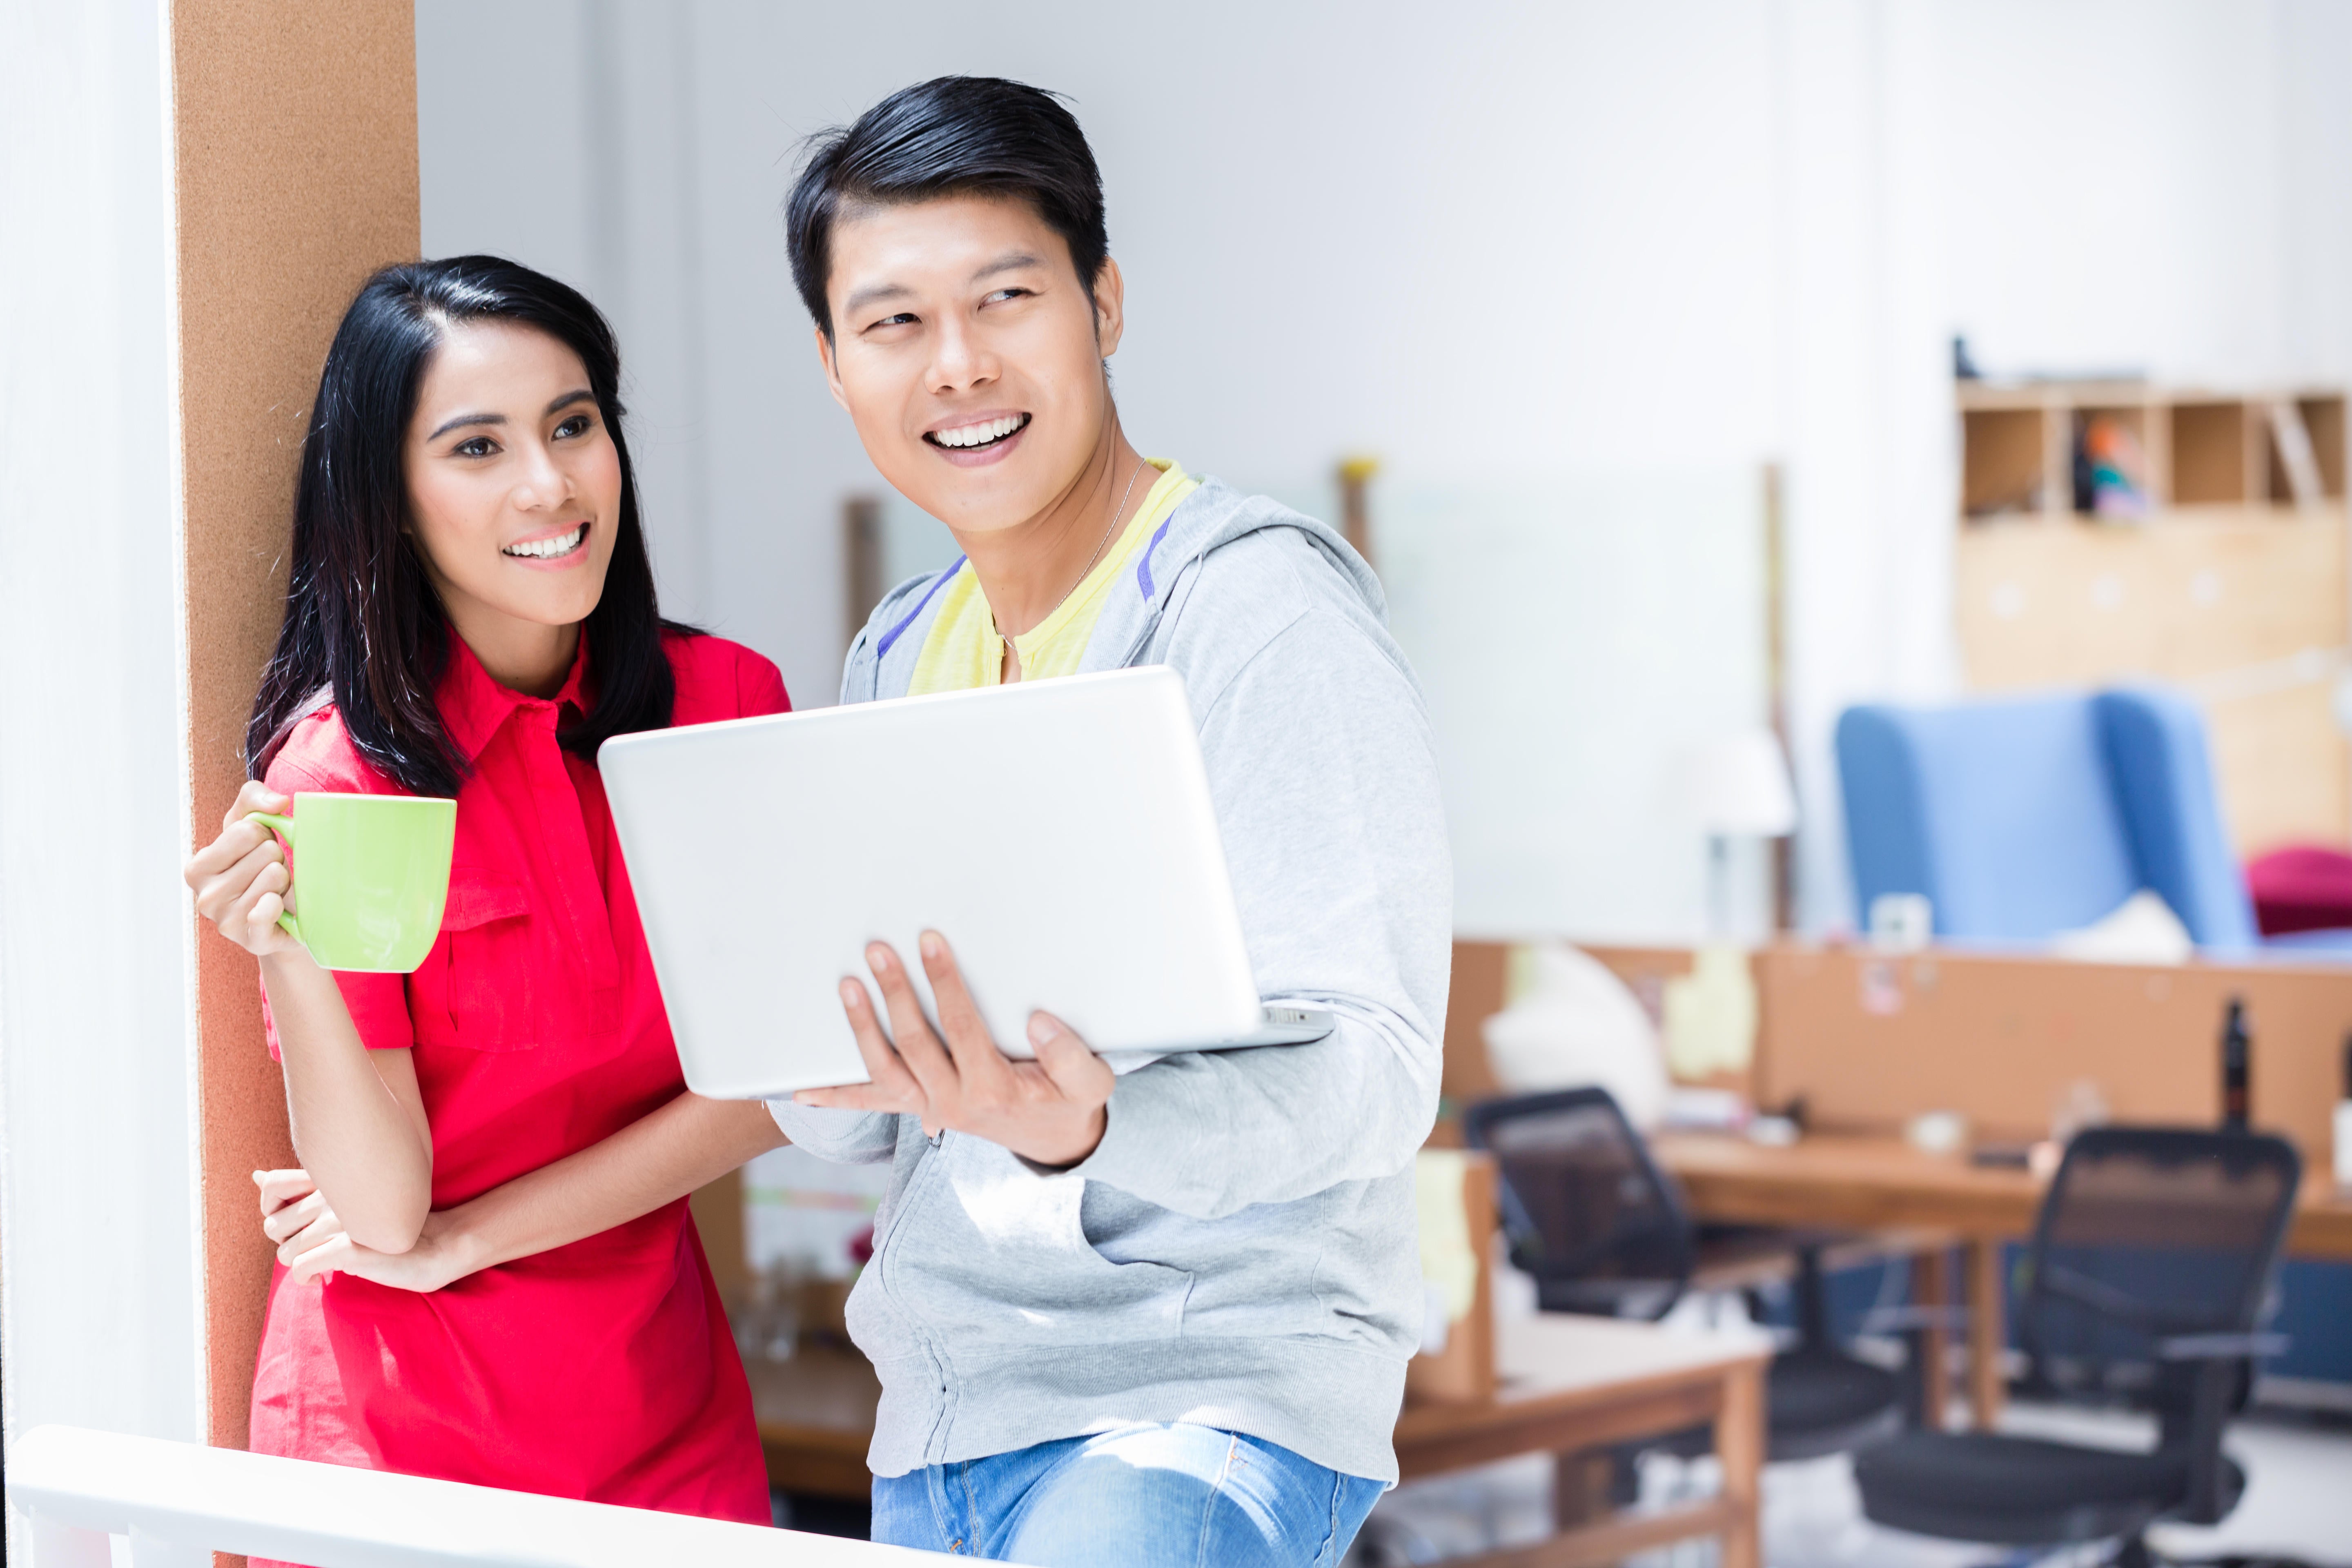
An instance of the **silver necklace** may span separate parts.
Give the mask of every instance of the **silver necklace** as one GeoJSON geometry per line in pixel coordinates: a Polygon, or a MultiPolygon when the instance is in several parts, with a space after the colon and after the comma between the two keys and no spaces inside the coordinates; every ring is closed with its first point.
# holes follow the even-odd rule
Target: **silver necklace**
{"type": "MultiPolygon", "coordinates": [[[[1132,489],[1148,460],[1139,457],[1119,502],[1096,549],[1071,591],[1075,591],[1077,584],[1085,582],[1097,563],[1124,513],[1128,500],[1131,498],[1132,489]]],[[[1003,634],[1000,627],[996,627],[992,615],[992,626],[1003,643],[1017,649],[1013,637],[1003,634]]],[[[1056,608],[1061,601],[1056,600],[1056,608]]],[[[1066,592],[1063,598],[1068,597],[1066,592]]]]}

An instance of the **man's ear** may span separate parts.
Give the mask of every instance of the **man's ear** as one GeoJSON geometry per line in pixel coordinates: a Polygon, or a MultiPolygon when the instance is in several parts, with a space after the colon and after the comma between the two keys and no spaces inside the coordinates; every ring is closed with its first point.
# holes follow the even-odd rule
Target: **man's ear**
{"type": "Polygon", "coordinates": [[[1097,275],[1094,291],[1097,335],[1100,357],[1107,359],[1116,353],[1123,333],[1123,277],[1115,259],[1106,257],[1097,275]]]}
{"type": "Polygon", "coordinates": [[[821,325],[814,329],[820,360],[830,392],[835,402],[846,410],[847,406],[845,393],[839,376],[834,343],[830,336],[821,325]]]}

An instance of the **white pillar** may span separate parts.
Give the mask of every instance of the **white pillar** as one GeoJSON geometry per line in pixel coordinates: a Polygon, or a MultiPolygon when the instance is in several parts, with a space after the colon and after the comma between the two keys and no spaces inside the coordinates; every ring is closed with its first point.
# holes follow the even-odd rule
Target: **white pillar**
{"type": "Polygon", "coordinates": [[[168,305],[172,260],[163,26],[157,0],[79,0],[76,5],[0,6],[0,1193],[7,1442],[31,1425],[66,1423],[188,1440],[204,1436],[191,1131],[188,930],[180,878],[185,778],[168,305]]]}

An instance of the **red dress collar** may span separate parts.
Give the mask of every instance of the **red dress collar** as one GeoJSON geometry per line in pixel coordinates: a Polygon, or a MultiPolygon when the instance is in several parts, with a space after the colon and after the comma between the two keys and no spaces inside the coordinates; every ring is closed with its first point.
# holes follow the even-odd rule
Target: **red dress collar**
{"type": "Polygon", "coordinates": [[[504,686],[490,676],[466,641],[448,627],[449,658],[435,695],[447,735],[469,763],[476,761],[502,725],[517,710],[548,710],[560,721],[565,706],[581,716],[593,710],[594,696],[588,645],[583,627],[566,681],[552,699],[541,699],[504,686]]]}

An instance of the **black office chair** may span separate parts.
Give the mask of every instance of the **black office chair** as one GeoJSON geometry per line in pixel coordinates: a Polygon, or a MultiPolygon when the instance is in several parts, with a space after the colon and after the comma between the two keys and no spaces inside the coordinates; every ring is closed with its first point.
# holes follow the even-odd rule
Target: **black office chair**
{"type": "MultiPolygon", "coordinates": [[[[1467,1140],[1496,1155],[1500,1211],[1515,1265],[1535,1278],[1542,1310],[1654,1320],[1664,1315],[1689,1287],[1701,1258],[1693,1226],[1675,1188],[1606,1089],[1586,1088],[1491,1100],[1469,1107],[1464,1118],[1467,1140]]],[[[1801,1459],[1843,1451],[1895,1433],[1903,1426],[1904,1394],[1895,1374],[1842,1352],[1831,1333],[1817,1244],[1798,1247],[1798,1345],[1775,1356],[1768,1373],[1769,1459],[1801,1459]]],[[[1672,1452],[1705,1452],[1710,1436],[1702,1428],[1662,1445],[1672,1452]]]]}
{"type": "Polygon", "coordinates": [[[2016,1329],[2031,1366],[2028,1391],[2154,1409],[2160,1433],[2153,1451],[2124,1452],[1991,1433],[1912,1433],[1859,1452],[1853,1467],[1866,1517],[1884,1525],[1948,1539],[2037,1548],[2116,1539],[2114,1563],[2138,1568],[2152,1562],[2141,1532],[2158,1519],[2210,1525],[2229,1514],[2244,1489],[2244,1472],[2220,1447],[2226,1417],[2246,1399],[2254,1358],[2284,1344],[2259,1332],[2300,1176],[2298,1154],[2282,1139],[2237,1131],[2103,1127],[2075,1136],[2043,1201],[2022,1272],[2016,1329]]]}

